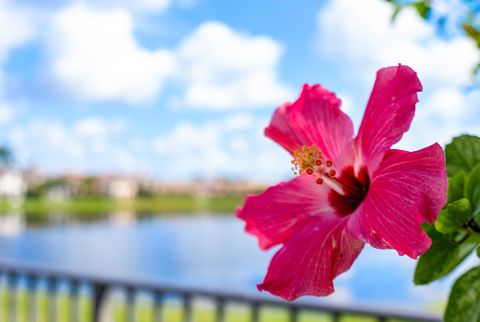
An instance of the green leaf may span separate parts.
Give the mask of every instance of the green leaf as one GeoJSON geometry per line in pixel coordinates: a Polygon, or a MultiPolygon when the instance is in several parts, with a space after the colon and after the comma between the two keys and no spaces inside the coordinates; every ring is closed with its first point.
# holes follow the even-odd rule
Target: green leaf
{"type": "Polygon", "coordinates": [[[443,209],[440,213],[437,220],[434,223],[434,225],[435,229],[443,234],[449,234],[455,231],[461,227],[461,226],[457,221],[456,219],[449,215],[449,213],[447,209],[443,209]]]}
{"type": "Polygon", "coordinates": [[[465,322],[467,321],[476,322],[480,321],[480,267],[475,267],[464,274],[456,281],[452,288],[449,299],[444,318],[446,322],[465,322]]]}
{"type": "Polygon", "coordinates": [[[435,221],[435,228],[439,231],[444,234],[448,234],[453,232],[460,228],[463,228],[467,222],[471,220],[472,214],[472,210],[471,205],[468,199],[463,198],[447,205],[447,207],[442,210],[439,215],[437,221],[435,221]]]}
{"type": "Polygon", "coordinates": [[[463,23],[462,27],[465,33],[476,43],[478,48],[480,48],[480,28],[475,27],[472,22],[467,22],[463,23]]]}
{"type": "Polygon", "coordinates": [[[464,186],[466,178],[467,177],[465,172],[463,171],[459,171],[453,176],[448,178],[448,179],[447,203],[450,203],[460,199],[464,197],[464,186]]]}
{"type": "Polygon", "coordinates": [[[421,1],[413,4],[417,12],[422,18],[427,19],[431,11],[431,8],[427,1],[421,1]]]}
{"type": "Polygon", "coordinates": [[[448,215],[455,219],[457,222],[463,225],[471,219],[471,215],[472,209],[471,205],[468,199],[464,198],[461,199],[456,201],[449,204],[448,204],[447,208],[448,212],[448,215]]]}
{"type": "Polygon", "coordinates": [[[480,214],[480,163],[478,163],[471,171],[468,175],[465,182],[464,192],[464,196],[470,201],[472,208],[473,212],[473,216],[476,217],[480,214]]]}
{"type": "Polygon", "coordinates": [[[454,138],[451,143],[447,145],[445,149],[447,168],[449,176],[452,176],[459,171],[464,171],[468,173],[472,170],[475,165],[480,162],[480,138],[475,136],[467,135],[461,135],[461,136],[454,138]]]}
{"type": "Polygon", "coordinates": [[[433,241],[437,239],[441,239],[444,238],[444,235],[438,231],[437,230],[434,225],[435,224],[430,224],[426,222],[424,222],[421,224],[422,228],[433,241]]]}
{"type": "Polygon", "coordinates": [[[396,19],[403,8],[403,6],[396,4],[394,5],[394,10],[392,15],[390,19],[391,23],[395,22],[396,20],[396,19]]]}
{"type": "Polygon", "coordinates": [[[441,239],[434,240],[428,251],[421,256],[417,264],[414,276],[414,283],[417,285],[427,284],[446,275],[456,268],[476,247],[480,242],[479,237],[472,235],[461,243],[455,243],[451,241],[445,236],[441,239]]]}
{"type": "Polygon", "coordinates": [[[474,77],[479,73],[480,69],[480,63],[477,63],[477,64],[473,70],[472,72],[472,76],[474,76],[474,77]]]}
{"type": "MultiPolygon", "coordinates": [[[[470,233],[468,230],[464,229],[462,230],[458,230],[453,233],[449,235],[448,234],[448,239],[452,241],[453,242],[458,244],[463,242],[469,237],[470,233]]],[[[475,236],[477,236],[476,234],[475,236]]]]}

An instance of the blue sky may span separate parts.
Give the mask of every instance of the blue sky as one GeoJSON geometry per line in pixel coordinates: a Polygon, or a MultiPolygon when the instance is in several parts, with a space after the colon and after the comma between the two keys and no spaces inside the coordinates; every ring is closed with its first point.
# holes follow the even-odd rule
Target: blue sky
{"type": "Polygon", "coordinates": [[[455,135],[465,132],[478,134],[480,94],[468,90],[471,70],[478,60],[478,53],[473,44],[459,34],[445,39],[439,37],[433,27],[422,21],[411,10],[402,12],[394,25],[390,23],[391,8],[381,0],[350,0],[312,1],[274,0],[256,1],[184,0],[14,1],[0,0],[0,141],[13,146],[21,166],[37,166],[47,173],[71,172],[145,174],[168,180],[183,180],[223,176],[269,182],[290,177],[289,155],[263,137],[262,132],[276,106],[296,98],[303,83],[319,83],[336,92],[343,100],[345,110],[358,126],[377,70],[381,67],[399,63],[410,65],[418,72],[424,87],[414,124],[398,147],[417,150],[436,141],[445,144],[455,135]]]}

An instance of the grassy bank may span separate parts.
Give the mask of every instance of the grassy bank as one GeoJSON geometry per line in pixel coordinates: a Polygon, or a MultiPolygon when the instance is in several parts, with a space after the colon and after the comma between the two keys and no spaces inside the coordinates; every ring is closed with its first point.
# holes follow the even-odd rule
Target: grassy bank
{"type": "Polygon", "coordinates": [[[220,213],[231,213],[243,203],[244,196],[226,196],[206,198],[198,198],[194,196],[183,195],[173,195],[169,196],[158,196],[146,198],[140,198],[132,200],[116,200],[98,197],[99,198],[79,198],[60,201],[51,201],[46,199],[34,198],[27,199],[22,203],[15,205],[6,201],[0,201],[0,215],[15,212],[19,212],[25,214],[27,218],[39,220],[48,215],[58,213],[71,214],[80,218],[95,218],[106,213],[123,212],[132,212],[140,214],[177,213],[211,212],[220,213]]]}

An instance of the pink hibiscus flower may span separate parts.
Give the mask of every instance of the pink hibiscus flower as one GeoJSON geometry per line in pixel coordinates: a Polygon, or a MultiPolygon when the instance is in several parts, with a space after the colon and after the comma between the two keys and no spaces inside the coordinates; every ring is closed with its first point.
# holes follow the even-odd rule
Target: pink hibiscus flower
{"type": "Polygon", "coordinates": [[[318,85],[305,85],[297,101],[293,103],[286,103],[277,108],[270,123],[265,130],[265,135],[284,147],[293,157],[293,167],[298,177],[271,187],[261,194],[248,196],[243,207],[237,210],[237,216],[246,222],[246,231],[256,236],[262,249],[283,244],[270,263],[266,277],[257,288],[290,300],[306,295],[325,296],[334,292],[333,279],[350,268],[366,243],[378,249],[391,249],[415,259],[429,248],[431,241],[419,225],[425,221],[432,223],[446,202],[446,173],[444,153],[438,143],[414,152],[390,149],[408,129],[414,115],[418,92],[423,88],[415,72],[409,67],[400,65],[379,70],[358,134],[354,139],[352,121],[340,109],[340,100],[331,92],[318,85]]]}

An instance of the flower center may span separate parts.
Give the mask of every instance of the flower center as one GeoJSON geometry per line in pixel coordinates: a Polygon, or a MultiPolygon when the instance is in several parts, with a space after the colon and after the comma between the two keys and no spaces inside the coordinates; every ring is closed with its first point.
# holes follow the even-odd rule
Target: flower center
{"type": "Polygon", "coordinates": [[[329,186],[332,190],[329,195],[329,202],[336,210],[338,214],[344,216],[353,212],[360,204],[364,199],[367,194],[370,182],[367,169],[362,167],[356,176],[353,166],[346,167],[340,172],[334,165],[333,161],[324,158],[321,152],[317,147],[313,146],[302,146],[302,148],[295,150],[293,154],[292,167],[294,175],[307,175],[316,177],[315,183],[320,185],[325,184],[329,186]]]}
{"type": "Polygon", "coordinates": [[[367,169],[366,167],[362,167],[356,176],[353,165],[348,167],[343,169],[338,180],[343,184],[343,193],[333,190],[330,192],[328,198],[331,205],[336,211],[338,215],[345,216],[353,213],[365,198],[367,195],[370,184],[370,180],[367,169]]]}

